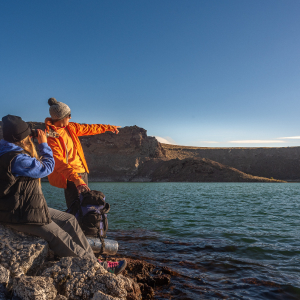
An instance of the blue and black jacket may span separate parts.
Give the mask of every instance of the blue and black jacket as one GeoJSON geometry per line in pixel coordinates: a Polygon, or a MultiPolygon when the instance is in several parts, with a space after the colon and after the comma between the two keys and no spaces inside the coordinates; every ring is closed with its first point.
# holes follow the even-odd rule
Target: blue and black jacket
{"type": "Polygon", "coordinates": [[[51,148],[45,143],[39,144],[39,151],[42,157],[40,161],[35,158],[33,158],[26,153],[23,148],[1,139],[0,144],[0,222],[9,223],[18,223],[42,225],[47,224],[51,222],[47,204],[43,194],[39,183],[39,179],[48,175],[54,170],[54,161],[51,148]]]}

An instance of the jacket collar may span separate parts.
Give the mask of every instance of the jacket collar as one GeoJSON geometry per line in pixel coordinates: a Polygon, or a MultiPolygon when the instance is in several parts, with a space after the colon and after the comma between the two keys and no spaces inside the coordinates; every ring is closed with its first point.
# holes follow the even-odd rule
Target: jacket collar
{"type": "Polygon", "coordinates": [[[70,124],[72,122],[69,122],[69,125],[68,125],[64,127],[57,127],[53,125],[53,122],[51,118],[46,118],[45,121],[46,129],[48,132],[50,128],[55,131],[56,131],[61,128],[68,128],[69,130],[69,126],[70,124]]]}
{"type": "Polygon", "coordinates": [[[47,117],[45,120],[46,131],[47,130],[48,132],[50,128],[55,131],[56,131],[61,128],[65,128],[69,126],[63,127],[57,127],[53,125],[53,123],[52,118],[47,117]]]}
{"type": "Polygon", "coordinates": [[[51,118],[47,117],[45,120],[46,131],[47,130],[48,132],[50,128],[56,131],[56,127],[54,126],[51,118]]]}

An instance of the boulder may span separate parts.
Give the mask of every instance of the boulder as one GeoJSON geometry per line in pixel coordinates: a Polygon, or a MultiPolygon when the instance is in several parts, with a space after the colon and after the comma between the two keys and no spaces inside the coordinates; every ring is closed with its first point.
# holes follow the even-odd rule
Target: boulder
{"type": "MultiPolygon", "coordinates": [[[[120,275],[116,276],[106,271],[100,264],[95,262],[88,258],[68,257],[63,258],[57,263],[43,272],[42,276],[53,278],[53,282],[59,293],[71,300],[88,299],[104,299],[125,300],[127,296],[127,289],[129,293],[138,288],[133,282],[133,281],[120,275]]],[[[137,295],[141,291],[136,291],[137,295]]]]}
{"type": "Polygon", "coordinates": [[[40,238],[34,236],[30,236],[14,230],[4,225],[0,225],[0,300],[8,299],[10,293],[13,292],[13,299],[30,300],[69,300],[92,299],[97,300],[101,299],[106,300],[137,300],[141,299],[141,293],[139,285],[132,280],[121,275],[117,276],[106,271],[100,264],[89,258],[67,257],[61,258],[59,262],[51,261],[47,261],[47,256],[49,248],[47,242],[40,238]],[[29,276],[31,275],[42,275],[40,276],[29,276]]]}
{"type": "Polygon", "coordinates": [[[31,277],[33,276],[23,276],[25,275],[19,277],[15,277],[13,281],[13,293],[17,296],[24,300],[55,300],[57,294],[57,290],[55,288],[53,284],[53,279],[39,276],[31,277]]]}
{"type": "Polygon", "coordinates": [[[39,237],[26,235],[24,233],[18,232],[4,225],[0,225],[0,264],[4,267],[10,271],[10,276],[12,277],[19,276],[32,272],[44,262],[48,252],[49,247],[47,242],[39,237]]]}

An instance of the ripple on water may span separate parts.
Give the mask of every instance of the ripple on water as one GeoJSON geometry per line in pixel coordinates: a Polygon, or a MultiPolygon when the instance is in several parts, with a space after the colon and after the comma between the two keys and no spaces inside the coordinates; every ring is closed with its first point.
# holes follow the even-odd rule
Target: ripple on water
{"type": "MultiPolygon", "coordinates": [[[[174,278],[173,299],[197,299],[201,293],[201,299],[221,299],[225,298],[236,299],[300,299],[299,269],[300,255],[300,235],[299,231],[300,219],[300,184],[248,183],[90,183],[91,188],[103,191],[112,208],[109,214],[109,237],[117,239],[120,245],[120,254],[125,255],[146,258],[160,264],[166,264],[180,274],[181,278],[174,278]]],[[[43,190],[49,206],[64,211],[65,205],[63,191],[53,188],[47,183],[43,183],[43,190]]]]}

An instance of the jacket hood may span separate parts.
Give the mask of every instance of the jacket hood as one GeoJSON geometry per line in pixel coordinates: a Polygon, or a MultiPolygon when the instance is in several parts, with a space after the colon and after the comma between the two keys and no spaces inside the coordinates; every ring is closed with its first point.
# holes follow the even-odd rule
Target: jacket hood
{"type": "Polygon", "coordinates": [[[23,151],[24,149],[19,146],[18,146],[13,143],[7,142],[7,141],[3,139],[1,140],[0,141],[0,156],[1,156],[8,152],[15,151],[23,151]]]}

